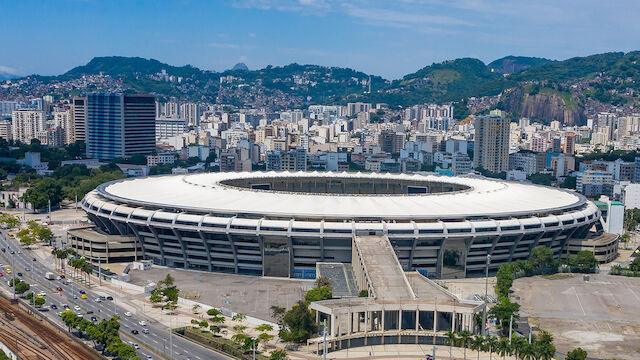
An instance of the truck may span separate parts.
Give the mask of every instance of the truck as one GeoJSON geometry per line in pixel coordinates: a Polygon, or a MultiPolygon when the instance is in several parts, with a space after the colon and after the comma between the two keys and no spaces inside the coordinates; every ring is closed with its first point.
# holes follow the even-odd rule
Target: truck
{"type": "Polygon", "coordinates": [[[54,280],[56,277],[56,275],[52,272],[46,272],[45,277],[48,280],[54,280]]]}

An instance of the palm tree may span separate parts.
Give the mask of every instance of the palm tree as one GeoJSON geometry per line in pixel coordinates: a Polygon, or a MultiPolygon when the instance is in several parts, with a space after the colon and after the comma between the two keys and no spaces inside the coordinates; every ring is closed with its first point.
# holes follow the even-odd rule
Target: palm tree
{"type": "Polygon", "coordinates": [[[516,357],[516,359],[520,358],[521,354],[522,354],[522,350],[525,344],[527,344],[524,338],[518,337],[513,337],[512,340],[511,346],[512,352],[516,357]]]}
{"type": "Polygon", "coordinates": [[[534,352],[534,347],[533,345],[526,342],[524,342],[520,350],[520,356],[522,360],[530,360],[534,359],[535,351],[534,352]]]}
{"type": "Polygon", "coordinates": [[[480,358],[480,353],[484,348],[485,342],[485,338],[481,335],[475,335],[470,341],[470,348],[477,351],[477,355],[478,355],[477,359],[479,360],[480,358]]]}
{"type": "Polygon", "coordinates": [[[501,338],[497,344],[496,349],[496,353],[497,351],[499,355],[503,357],[503,360],[506,359],[506,355],[510,355],[511,353],[511,347],[508,340],[505,338],[501,338]]]}
{"type": "Polygon", "coordinates": [[[492,360],[492,354],[494,350],[496,350],[497,344],[498,346],[498,341],[496,337],[492,336],[488,336],[485,340],[485,345],[486,350],[488,350],[490,354],[490,360],[492,360]]]}
{"type": "Polygon", "coordinates": [[[461,345],[462,345],[464,353],[463,354],[465,360],[466,360],[466,350],[468,345],[469,345],[472,334],[471,332],[467,330],[463,330],[458,333],[460,346],[461,345]]]}
{"type": "Polygon", "coordinates": [[[457,337],[456,333],[450,330],[448,330],[445,334],[445,343],[449,345],[450,360],[452,359],[452,346],[456,344],[457,342],[457,337]]]}
{"type": "Polygon", "coordinates": [[[539,341],[534,344],[534,351],[536,359],[541,360],[550,360],[554,358],[556,350],[554,345],[551,343],[539,341]]]}

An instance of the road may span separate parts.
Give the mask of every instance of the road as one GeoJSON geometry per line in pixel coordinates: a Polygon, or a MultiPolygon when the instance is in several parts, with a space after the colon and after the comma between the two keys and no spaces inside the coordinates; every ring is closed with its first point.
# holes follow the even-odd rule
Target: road
{"type": "Polygon", "coordinates": [[[111,295],[115,300],[95,301],[100,294],[74,282],[67,284],[62,280],[45,280],[45,272],[55,272],[54,263],[45,263],[39,260],[33,262],[34,256],[30,250],[23,250],[17,240],[8,238],[6,231],[0,231],[0,248],[5,248],[7,252],[0,252],[0,257],[3,264],[1,272],[5,274],[1,286],[8,286],[7,282],[21,272],[22,278],[31,285],[30,291],[37,293],[44,290],[47,294],[46,303],[43,307],[42,314],[64,326],[57,313],[63,310],[63,304],[68,304],[72,309],[76,306],[81,307],[77,313],[82,313],[85,318],[96,316],[98,320],[111,317],[115,313],[120,316],[121,339],[126,343],[134,342],[141,346],[137,352],[141,359],[149,358],[158,358],[157,353],[164,354],[168,358],[179,360],[195,360],[215,359],[226,360],[230,358],[184,339],[176,335],[170,336],[169,328],[153,319],[137,313],[133,311],[130,317],[123,315],[127,310],[118,305],[118,301],[127,302],[128,298],[120,296],[115,292],[111,295]],[[81,299],[80,290],[86,293],[87,299],[81,299]],[[5,273],[8,266],[13,270],[11,275],[5,273]],[[58,310],[50,310],[51,304],[56,304],[58,310]],[[136,336],[130,332],[134,329],[140,331],[136,336]],[[143,320],[147,322],[146,327],[138,324],[143,320]],[[148,334],[142,333],[143,327],[149,330],[148,334]],[[61,287],[63,291],[57,292],[56,287],[61,287]],[[26,271],[26,267],[31,267],[30,271],[26,271]],[[171,341],[173,346],[171,358],[171,341]],[[15,254],[10,254],[12,249],[15,254]]]}

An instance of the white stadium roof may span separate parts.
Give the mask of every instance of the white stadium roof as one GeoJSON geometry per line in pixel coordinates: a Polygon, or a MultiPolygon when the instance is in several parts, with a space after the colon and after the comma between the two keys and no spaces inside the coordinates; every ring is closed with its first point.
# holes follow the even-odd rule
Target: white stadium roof
{"type": "Polygon", "coordinates": [[[132,205],[154,208],[169,208],[216,213],[244,213],[274,216],[320,218],[346,218],[429,219],[482,216],[506,216],[572,208],[584,204],[585,198],[575,193],[548,187],[471,177],[447,177],[431,175],[405,174],[303,172],[241,172],[237,173],[208,173],[185,175],[170,175],[127,179],[101,185],[97,191],[105,197],[132,205]],[[275,177],[362,178],[440,182],[470,186],[468,190],[446,193],[399,195],[354,195],[282,192],[266,190],[256,190],[221,184],[224,180],[271,178],[275,177]]]}

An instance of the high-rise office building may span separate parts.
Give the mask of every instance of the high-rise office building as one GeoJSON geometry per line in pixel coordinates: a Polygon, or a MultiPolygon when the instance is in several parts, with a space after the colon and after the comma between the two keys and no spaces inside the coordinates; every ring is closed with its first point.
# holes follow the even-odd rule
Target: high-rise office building
{"type": "Polygon", "coordinates": [[[13,140],[29,144],[32,139],[38,138],[38,133],[45,130],[45,118],[41,110],[23,109],[19,109],[12,112],[12,131],[11,131],[13,140]]]}
{"type": "Polygon", "coordinates": [[[86,145],[88,157],[102,159],[111,159],[119,157],[126,157],[136,154],[151,154],[155,149],[155,99],[154,95],[140,94],[102,93],[92,93],[87,98],[87,117],[86,126],[87,134],[86,145]]]}
{"type": "Polygon", "coordinates": [[[474,152],[474,166],[477,168],[483,168],[488,171],[498,173],[508,170],[509,138],[510,124],[509,120],[497,115],[489,115],[476,118],[474,123],[475,127],[474,152]]]}
{"type": "Polygon", "coordinates": [[[86,121],[87,109],[86,105],[87,99],[86,97],[74,97],[72,100],[72,107],[71,111],[72,117],[73,137],[72,142],[86,142],[86,121]]]}

